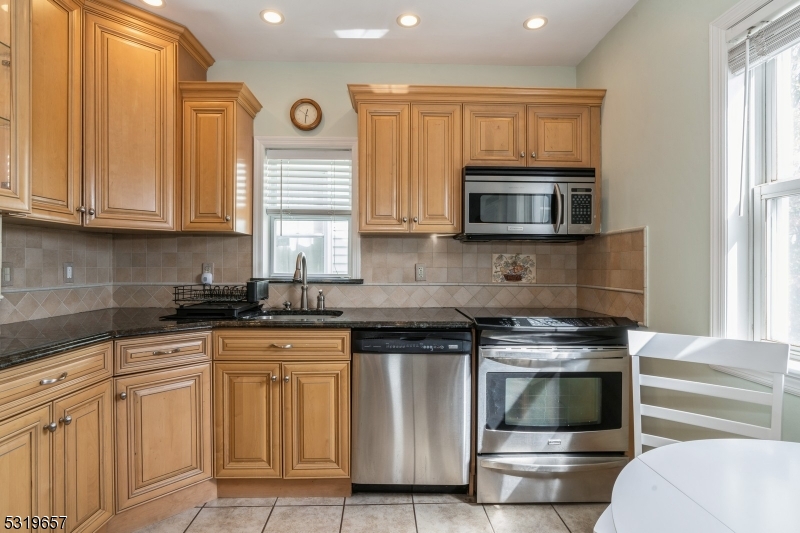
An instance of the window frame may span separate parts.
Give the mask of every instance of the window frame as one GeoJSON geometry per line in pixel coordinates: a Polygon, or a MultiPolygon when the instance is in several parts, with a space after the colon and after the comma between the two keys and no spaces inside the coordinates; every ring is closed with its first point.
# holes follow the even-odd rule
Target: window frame
{"type": "Polygon", "coordinates": [[[348,277],[310,277],[309,282],[318,279],[335,279],[343,282],[360,279],[361,271],[360,237],[358,231],[358,223],[359,217],[357,196],[358,186],[358,147],[357,138],[343,137],[332,137],[310,138],[262,136],[254,136],[253,228],[253,277],[268,278],[274,281],[291,281],[291,277],[278,276],[270,278],[271,253],[270,232],[266,226],[270,219],[264,206],[265,167],[266,153],[268,149],[290,150],[350,150],[352,159],[351,207],[350,216],[350,248],[349,255],[350,273],[348,277]]]}

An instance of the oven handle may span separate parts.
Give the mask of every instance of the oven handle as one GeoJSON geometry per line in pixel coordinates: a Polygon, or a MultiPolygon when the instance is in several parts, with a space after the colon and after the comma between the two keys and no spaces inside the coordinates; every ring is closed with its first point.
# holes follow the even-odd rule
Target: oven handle
{"type": "Polygon", "coordinates": [[[616,460],[598,463],[582,464],[567,464],[563,465],[545,464],[521,464],[489,459],[483,459],[479,462],[481,467],[502,472],[513,472],[519,475],[529,475],[553,473],[566,473],[585,472],[609,469],[621,468],[628,464],[628,458],[621,458],[616,460]]]}
{"type": "Polygon", "coordinates": [[[565,362],[570,361],[593,361],[616,360],[624,359],[621,354],[619,357],[584,357],[538,358],[513,358],[503,357],[483,356],[482,360],[491,361],[502,364],[511,366],[527,368],[539,368],[543,362],[552,363],[561,361],[565,362]]]}

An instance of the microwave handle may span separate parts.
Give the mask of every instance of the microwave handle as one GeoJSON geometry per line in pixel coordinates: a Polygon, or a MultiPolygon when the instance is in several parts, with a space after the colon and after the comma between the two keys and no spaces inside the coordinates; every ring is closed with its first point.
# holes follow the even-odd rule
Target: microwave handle
{"type": "Polygon", "coordinates": [[[554,229],[555,235],[559,233],[562,224],[561,222],[563,214],[563,201],[560,188],[557,182],[554,185],[554,194],[556,197],[556,221],[554,225],[554,229]]]}

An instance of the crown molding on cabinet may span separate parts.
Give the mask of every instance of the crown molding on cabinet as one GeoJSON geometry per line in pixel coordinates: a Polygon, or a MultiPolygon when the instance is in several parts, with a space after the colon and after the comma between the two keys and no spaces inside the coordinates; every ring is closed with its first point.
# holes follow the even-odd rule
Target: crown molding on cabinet
{"type": "Polygon", "coordinates": [[[213,65],[215,61],[213,57],[188,28],[182,25],[139,8],[117,0],[84,0],[84,8],[89,11],[100,11],[106,16],[113,16],[118,13],[116,22],[150,33],[156,32],[160,33],[167,32],[173,39],[177,40],[196,61],[206,69],[213,65]],[[139,26],[133,23],[131,17],[138,22],[151,24],[156,27],[139,26]]]}
{"type": "Polygon", "coordinates": [[[180,82],[179,86],[183,100],[194,100],[235,101],[242,105],[242,106],[253,119],[259,111],[260,112],[263,106],[258,100],[244,82],[211,82],[201,81],[199,82],[180,82]]]}
{"type": "Polygon", "coordinates": [[[347,84],[353,108],[357,111],[359,103],[370,102],[388,102],[400,100],[414,102],[439,103],[526,103],[600,106],[606,93],[606,89],[573,89],[510,87],[452,86],[406,85],[398,84],[347,84]]]}

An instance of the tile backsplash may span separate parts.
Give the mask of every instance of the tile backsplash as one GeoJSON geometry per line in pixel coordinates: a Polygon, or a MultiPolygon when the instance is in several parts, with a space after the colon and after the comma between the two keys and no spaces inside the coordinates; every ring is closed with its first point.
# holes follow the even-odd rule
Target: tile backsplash
{"type": "MultiPolygon", "coordinates": [[[[361,238],[361,275],[365,285],[323,285],[310,287],[309,299],[313,306],[318,289],[324,290],[328,307],[372,307],[383,306],[410,307],[513,307],[582,308],[645,320],[645,231],[641,229],[596,237],[581,243],[548,244],[540,243],[462,243],[449,237],[382,237],[366,236],[361,238]],[[536,284],[491,283],[491,255],[501,253],[535,254],[537,266],[536,284]],[[414,280],[414,264],[426,265],[426,280],[419,283],[414,280]]],[[[252,277],[252,237],[242,236],[98,234],[75,230],[57,230],[4,223],[3,234],[3,261],[14,264],[14,286],[2,288],[6,298],[0,302],[0,324],[107,307],[172,306],[172,284],[198,283],[203,263],[213,263],[215,283],[240,283],[252,277]],[[75,282],[73,286],[63,284],[63,262],[74,262],[75,282]]],[[[285,300],[299,301],[299,286],[290,284],[271,284],[268,306],[280,306],[285,300]]]]}

